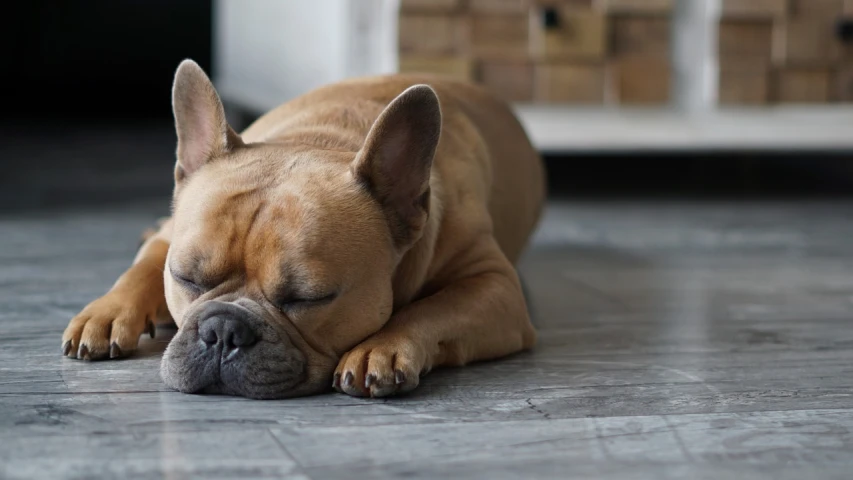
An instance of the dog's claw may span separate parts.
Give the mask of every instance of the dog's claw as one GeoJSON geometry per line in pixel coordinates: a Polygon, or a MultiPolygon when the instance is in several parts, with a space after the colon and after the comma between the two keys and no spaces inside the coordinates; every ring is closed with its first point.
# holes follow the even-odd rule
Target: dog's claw
{"type": "Polygon", "coordinates": [[[369,389],[375,382],[377,377],[373,374],[368,374],[365,379],[365,388],[369,389]]]}
{"type": "Polygon", "coordinates": [[[354,378],[352,372],[347,372],[343,379],[342,386],[347,387],[351,386],[354,380],[354,378]]]}
{"type": "Polygon", "coordinates": [[[156,334],[156,328],[154,322],[148,320],[147,325],[147,330],[150,337],[150,338],[154,339],[156,334]]]}
{"type": "Polygon", "coordinates": [[[68,355],[71,351],[73,347],[72,342],[73,341],[69,340],[64,343],[64,344],[62,348],[63,356],[68,356],[68,355]]]}
{"type": "Polygon", "coordinates": [[[332,387],[336,389],[340,387],[341,374],[339,372],[334,374],[333,378],[332,387]]]}
{"type": "Polygon", "coordinates": [[[117,358],[123,356],[123,353],[120,347],[114,342],[110,344],[110,358],[117,358]]]}
{"type": "Polygon", "coordinates": [[[91,360],[89,353],[88,347],[86,345],[82,344],[81,344],[79,348],[77,353],[77,357],[78,359],[87,360],[91,360]]]}
{"type": "Polygon", "coordinates": [[[406,382],[406,376],[404,372],[400,370],[395,370],[395,383],[398,385],[402,384],[406,382]]]}

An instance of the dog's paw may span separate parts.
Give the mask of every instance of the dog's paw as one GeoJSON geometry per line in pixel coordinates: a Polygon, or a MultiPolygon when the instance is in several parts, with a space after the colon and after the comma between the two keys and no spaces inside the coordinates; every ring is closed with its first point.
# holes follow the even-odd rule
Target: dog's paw
{"type": "Polygon", "coordinates": [[[427,355],[424,349],[408,338],[392,335],[384,335],[380,332],[354,348],[342,357],[335,371],[333,379],[333,388],[340,392],[355,396],[383,397],[399,393],[407,392],[418,386],[420,375],[428,370],[426,363],[427,355]]]}
{"type": "Polygon", "coordinates": [[[136,306],[134,299],[130,299],[119,293],[111,292],[87,305],[80,313],[71,320],[63,335],[62,342],[62,353],[66,356],[86,360],[94,360],[124,357],[136,349],[140,336],[146,331],[153,339],[155,335],[154,312],[148,312],[136,306]]]}

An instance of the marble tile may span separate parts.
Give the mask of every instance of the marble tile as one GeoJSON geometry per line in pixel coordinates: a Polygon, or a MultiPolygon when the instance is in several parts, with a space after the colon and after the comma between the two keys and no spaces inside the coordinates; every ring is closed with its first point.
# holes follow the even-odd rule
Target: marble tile
{"type": "Polygon", "coordinates": [[[131,359],[86,364],[59,356],[59,337],[70,317],[109,286],[132,259],[140,232],[163,213],[163,204],[0,216],[0,478],[452,478],[755,479],[848,478],[853,464],[853,271],[853,204],[834,202],[770,203],[553,202],[520,268],[540,335],[539,348],[500,361],[435,371],[411,395],[383,400],[357,399],[335,394],[279,401],[180,394],[167,390],[158,377],[159,358],[174,331],[163,327],[131,359]]]}

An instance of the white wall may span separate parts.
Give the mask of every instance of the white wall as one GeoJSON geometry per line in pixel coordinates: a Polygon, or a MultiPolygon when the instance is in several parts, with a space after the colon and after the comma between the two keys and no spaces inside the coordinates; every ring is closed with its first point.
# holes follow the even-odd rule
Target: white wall
{"type": "Polygon", "coordinates": [[[258,111],[264,111],[313,88],[351,76],[394,72],[397,68],[396,39],[398,0],[214,0],[214,83],[224,99],[258,111]]]}

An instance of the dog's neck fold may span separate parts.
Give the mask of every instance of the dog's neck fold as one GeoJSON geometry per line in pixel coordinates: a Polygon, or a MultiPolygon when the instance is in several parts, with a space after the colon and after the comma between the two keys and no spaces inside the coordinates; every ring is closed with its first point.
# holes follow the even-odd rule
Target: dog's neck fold
{"type": "Polygon", "coordinates": [[[394,309],[412,302],[422,295],[423,286],[428,282],[431,273],[430,268],[432,264],[443,217],[442,192],[442,183],[437,173],[433,171],[430,178],[430,201],[429,216],[421,236],[401,257],[397,265],[393,279],[394,303],[394,309]]]}

